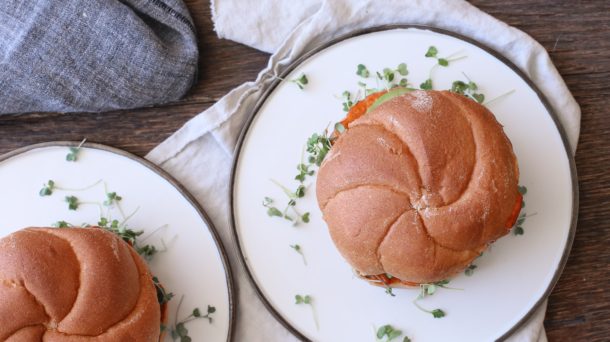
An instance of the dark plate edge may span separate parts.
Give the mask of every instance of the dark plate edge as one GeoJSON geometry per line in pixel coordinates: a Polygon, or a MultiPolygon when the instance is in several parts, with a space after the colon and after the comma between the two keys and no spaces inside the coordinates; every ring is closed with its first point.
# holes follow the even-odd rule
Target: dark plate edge
{"type": "MultiPolygon", "coordinates": [[[[113,153],[130,159],[143,165],[163,178],[171,184],[193,207],[198,213],[201,219],[206,223],[213,238],[220,255],[226,275],[225,279],[228,287],[229,307],[229,323],[227,341],[233,341],[236,316],[237,297],[231,268],[228,257],[219,235],[212,221],[207,214],[192,195],[175,179],[170,174],[151,162],[143,158],[117,148],[106,145],[95,143],[85,142],[82,147],[101,150],[113,153]]],[[[0,163],[11,158],[36,149],[50,147],[73,147],[77,146],[82,142],[72,141],[51,141],[24,146],[0,156],[0,163]]]]}
{"type": "MultiPolygon", "coordinates": [[[[575,162],[566,133],[559,120],[557,115],[544,95],[525,73],[505,57],[491,48],[470,38],[454,32],[432,26],[403,24],[405,25],[383,25],[354,31],[340,36],[318,46],[305,53],[287,67],[278,77],[284,78],[302,63],[314,55],[342,41],[362,35],[370,33],[398,29],[407,29],[412,28],[431,31],[453,37],[474,45],[496,58],[516,73],[535,92],[547,111],[550,115],[561,137],[569,164],[571,173],[572,189],[572,216],[568,238],[563,254],[551,282],[542,296],[523,317],[523,318],[510,329],[502,334],[497,340],[502,341],[506,339],[526,322],[534,313],[544,300],[548,298],[559,279],[567,262],[574,239],[578,217],[579,203],[579,187],[575,162]]],[[[272,315],[288,330],[298,338],[304,341],[311,341],[285,320],[275,309],[265,297],[255,280],[247,264],[241,245],[241,241],[238,235],[235,223],[234,198],[235,175],[243,142],[256,115],[274,89],[278,86],[281,80],[276,79],[262,95],[249,113],[248,118],[241,131],[236,144],[231,170],[229,191],[231,231],[237,247],[240,262],[245,270],[249,280],[259,298],[272,315]]]]}

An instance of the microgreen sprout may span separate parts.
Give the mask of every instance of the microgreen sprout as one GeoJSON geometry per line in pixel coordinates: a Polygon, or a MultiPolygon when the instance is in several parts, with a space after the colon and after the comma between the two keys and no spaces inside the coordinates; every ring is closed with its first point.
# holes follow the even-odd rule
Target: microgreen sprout
{"type": "Polygon", "coordinates": [[[293,83],[295,83],[302,91],[308,83],[308,79],[307,76],[303,73],[301,73],[301,75],[293,79],[289,81],[293,83]]]}
{"type": "Polygon", "coordinates": [[[216,307],[208,305],[206,314],[202,315],[199,308],[195,308],[187,317],[182,320],[178,321],[178,313],[184,298],[183,295],[180,300],[176,310],[176,314],[174,324],[170,331],[170,335],[173,340],[180,340],[180,342],[191,342],[192,340],[188,333],[188,329],[186,328],[186,324],[192,321],[199,319],[207,319],[210,324],[213,322],[213,318],[210,316],[216,311],[216,307]]]}
{"type": "Polygon", "coordinates": [[[105,194],[107,198],[103,203],[105,206],[110,206],[114,203],[116,203],[122,200],[122,197],[116,194],[118,193],[115,192],[109,192],[105,194]]]}
{"type": "Polygon", "coordinates": [[[85,187],[79,188],[66,188],[58,186],[54,180],[48,180],[46,184],[43,184],[43,186],[39,192],[40,197],[50,196],[56,191],[72,191],[76,192],[83,191],[87,190],[103,182],[101,179],[94,183],[85,187]]]}
{"type": "Polygon", "coordinates": [[[309,168],[313,165],[301,162],[297,165],[297,169],[299,173],[295,176],[295,180],[297,180],[302,183],[305,181],[306,176],[310,176],[314,175],[315,171],[309,168]]]}
{"type": "MultiPolygon", "coordinates": [[[[524,232],[523,223],[524,225],[526,219],[531,216],[536,215],[536,213],[529,215],[528,215],[524,212],[522,212],[517,219],[515,224],[513,228],[513,232],[514,236],[523,235],[525,231],[524,232]]],[[[523,196],[521,206],[523,209],[525,206],[525,198],[524,198],[527,193],[527,188],[528,187],[519,185],[518,188],[519,193],[523,196]]]]}
{"type": "Polygon", "coordinates": [[[291,248],[296,252],[301,255],[304,265],[307,266],[307,262],[304,254],[300,245],[298,244],[293,244],[295,245],[290,245],[290,249],[291,248]]]}
{"type": "Polygon", "coordinates": [[[422,311],[431,314],[435,318],[441,318],[445,316],[446,316],[446,314],[442,309],[436,308],[438,309],[429,310],[422,307],[417,303],[417,300],[414,300],[413,302],[416,307],[422,311]]]}
{"type": "Polygon", "coordinates": [[[315,133],[307,139],[306,150],[309,155],[308,162],[320,166],[325,157],[329,151],[332,144],[331,139],[326,130],[321,134],[315,133]]]}
{"type": "Polygon", "coordinates": [[[484,94],[477,92],[478,88],[477,84],[470,79],[464,72],[463,74],[469,82],[466,82],[459,80],[454,81],[450,90],[455,93],[463,95],[472,99],[479,103],[483,103],[485,98],[484,94]]]}
{"type": "Polygon", "coordinates": [[[413,301],[414,305],[419,309],[424,312],[432,314],[434,318],[441,318],[445,316],[444,310],[438,309],[428,310],[420,306],[417,301],[425,298],[425,297],[433,295],[439,288],[451,289],[456,290],[461,290],[459,289],[446,286],[449,282],[449,280],[442,280],[437,282],[420,284],[420,293],[413,301]]]}
{"type": "Polygon", "coordinates": [[[155,286],[157,294],[157,298],[160,305],[162,305],[170,301],[174,296],[174,294],[170,292],[166,292],[166,291],[160,283],[157,277],[153,276],[153,282],[155,286]]]}
{"type": "Polygon", "coordinates": [[[86,141],[86,137],[85,139],[83,139],[79,145],[75,147],[70,147],[69,150],[70,151],[66,156],[66,161],[73,161],[71,162],[77,161],[78,157],[78,155],[82,146],[86,141]]]}
{"type": "MultiPolygon", "coordinates": [[[[390,325],[388,324],[380,327],[376,332],[376,337],[377,341],[382,342],[388,342],[393,340],[401,336],[402,335],[402,331],[394,328],[390,325]]],[[[404,337],[402,341],[405,342],[410,342],[410,339],[408,337],[404,337]]]]}
{"type": "Polygon", "coordinates": [[[313,298],[309,295],[301,295],[297,294],[296,296],[295,294],[295,304],[299,305],[302,304],[309,305],[312,311],[312,313],[315,325],[316,325],[316,329],[319,330],[319,325],[316,312],[313,303],[313,298]]]}
{"type": "Polygon", "coordinates": [[[382,80],[386,82],[386,89],[389,89],[399,85],[405,88],[408,84],[408,80],[403,76],[408,76],[408,71],[406,63],[400,63],[395,69],[385,68],[380,72],[377,71],[376,73],[378,80],[382,80]],[[397,83],[393,82],[399,78],[395,75],[397,74],[402,77],[397,83]]]}
{"type": "Polygon", "coordinates": [[[423,90],[431,90],[433,87],[432,83],[432,79],[430,78],[424,81],[424,82],[420,84],[420,88],[423,90]]]}
{"type": "Polygon", "coordinates": [[[77,210],[80,203],[79,204],[78,198],[72,195],[71,196],[67,196],[65,197],[65,201],[66,203],[67,201],[69,210],[77,210]]]}
{"type": "Polygon", "coordinates": [[[297,77],[293,79],[289,80],[287,80],[283,78],[271,73],[267,73],[267,75],[271,76],[272,78],[277,79],[281,81],[285,81],[290,82],[295,84],[299,87],[302,91],[309,82],[308,78],[306,74],[302,73],[297,77]]]}
{"type": "Polygon", "coordinates": [[[369,70],[367,69],[365,65],[361,64],[358,64],[356,74],[361,77],[364,78],[368,78],[370,74],[369,70]]]}
{"type": "Polygon", "coordinates": [[[464,272],[466,276],[471,276],[473,275],[474,271],[477,267],[478,266],[474,264],[470,264],[465,270],[464,272]]]}
{"type": "Polygon", "coordinates": [[[342,97],[344,101],[342,104],[343,106],[343,111],[348,112],[351,108],[353,105],[353,103],[351,97],[351,93],[347,90],[342,93],[342,97]]]}
{"type": "Polygon", "coordinates": [[[43,184],[43,188],[39,191],[39,195],[43,197],[52,195],[53,191],[55,188],[55,183],[53,180],[49,180],[46,184],[43,184]]]}
{"type": "Polygon", "coordinates": [[[425,57],[430,58],[435,58],[437,61],[437,65],[439,65],[445,67],[449,66],[450,62],[456,61],[461,59],[466,58],[466,56],[454,57],[455,55],[459,54],[459,52],[447,57],[438,57],[438,49],[434,46],[430,46],[427,51],[425,55],[425,57]]]}
{"type": "Polygon", "coordinates": [[[51,226],[58,228],[68,228],[73,226],[73,225],[63,220],[61,220],[56,222],[51,226]]]}

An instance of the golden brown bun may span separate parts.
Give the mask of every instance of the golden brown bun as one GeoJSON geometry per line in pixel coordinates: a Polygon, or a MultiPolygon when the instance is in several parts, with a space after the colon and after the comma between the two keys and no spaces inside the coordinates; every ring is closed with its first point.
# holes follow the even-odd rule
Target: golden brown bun
{"type": "Polygon", "coordinates": [[[462,270],[492,242],[508,232],[506,225],[518,199],[518,168],[511,144],[493,114],[481,105],[461,95],[445,91],[414,91],[385,102],[374,110],[353,122],[345,132],[339,136],[320,168],[317,180],[317,199],[333,241],[344,258],[362,275],[375,275],[387,273],[402,280],[418,283],[427,283],[442,280],[462,270]]]}
{"type": "Polygon", "coordinates": [[[28,228],[16,232],[0,240],[0,340],[17,341],[103,341],[131,341],[158,342],[160,331],[160,308],[152,279],[147,266],[136,251],[114,234],[99,228],[28,228]]]}

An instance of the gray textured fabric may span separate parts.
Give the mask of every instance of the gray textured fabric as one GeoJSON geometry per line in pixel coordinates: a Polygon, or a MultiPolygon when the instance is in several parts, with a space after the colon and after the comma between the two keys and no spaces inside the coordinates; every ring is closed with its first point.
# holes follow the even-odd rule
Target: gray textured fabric
{"type": "Polygon", "coordinates": [[[15,113],[39,111],[102,111],[115,109],[139,107],[166,102],[181,98],[196,80],[198,53],[195,29],[187,9],[181,0],[0,0],[0,113],[15,113]]]}

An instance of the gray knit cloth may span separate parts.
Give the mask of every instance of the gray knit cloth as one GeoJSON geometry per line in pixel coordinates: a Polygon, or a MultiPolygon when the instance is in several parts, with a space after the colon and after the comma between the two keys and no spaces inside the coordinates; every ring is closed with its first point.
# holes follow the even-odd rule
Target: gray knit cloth
{"type": "Polygon", "coordinates": [[[186,7],[181,0],[0,0],[0,113],[16,113],[40,111],[68,112],[79,111],[100,111],[147,106],[175,100],[183,96],[196,81],[198,51],[194,25],[186,7]]]}

